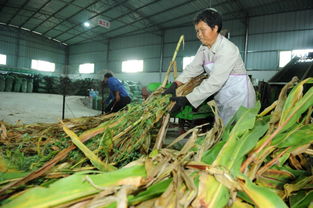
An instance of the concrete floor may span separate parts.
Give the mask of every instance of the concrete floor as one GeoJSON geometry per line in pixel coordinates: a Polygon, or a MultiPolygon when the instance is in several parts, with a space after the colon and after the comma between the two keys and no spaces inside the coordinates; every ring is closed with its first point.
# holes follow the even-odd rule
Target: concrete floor
{"type": "MultiPolygon", "coordinates": [[[[62,110],[63,96],[61,95],[50,94],[34,93],[24,93],[4,92],[0,92],[0,120],[13,124],[19,121],[26,124],[33,123],[51,123],[58,122],[62,117],[62,110]]],[[[99,115],[101,111],[94,110],[89,108],[84,105],[82,101],[85,98],[82,96],[66,96],[65,114],[65,118],[73,118],[85,116],[92,116],[99,115]]]]}

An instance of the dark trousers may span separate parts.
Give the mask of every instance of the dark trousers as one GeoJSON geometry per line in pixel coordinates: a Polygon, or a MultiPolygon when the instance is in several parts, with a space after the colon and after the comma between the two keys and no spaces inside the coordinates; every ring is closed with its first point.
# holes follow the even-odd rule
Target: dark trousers
{"type": "Polygon", "coordinates": [[[105,112],[108,113],[116,112],[123,108],[128,104],[132,101],[131,100],[130,97],[126,96],[128,97],[120,97],[120,101],[116,103],[115,102],[115,100],[114,100],[106,107],[105,112]],[[115,103],[115,105],[113,104],[115,103]]]}

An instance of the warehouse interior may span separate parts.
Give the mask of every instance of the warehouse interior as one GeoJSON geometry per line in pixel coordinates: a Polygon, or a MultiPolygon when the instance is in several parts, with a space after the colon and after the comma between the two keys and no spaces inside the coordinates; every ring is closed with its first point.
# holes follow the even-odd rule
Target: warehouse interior
{"type": "MultiPolygon", "coordinates": [[[[239,49],[247,70],[255,86],[261,81],[267,81],[280,70],[285,58],[298,51],[303,53],[312,50],[312,1],[260,1],[256,2],[244,1],[179,1],[170,3],[163,1],[60,1],[42,1],[25,1],[2,1],[1,6],[1,44],[0,53],[4,62],[0,65],[2,73],[13,72],[51,77],[68,77],[73,80],[95,79],[102,80],[104,72],[111,71],[119,79],[126,81],[134,82],[138,87],[134,90],[138,99],[140,88],[152,83],[162,81],[166,70],[171,60],[180,35],[184,35],[184,45],[178,54],[176,60],[178,71],[182,71],[184,58],[188,61],[188,57],[194,56],[199,46],[199,41],[196,37],[192,21],[194,15],[203,8],[212,7],[218,10],[223,16],[223,27],[230,39],[239,49]],[[140,60],[139,73],[125,73],[122,69],[122,63],[130,60],[140,60]],[[34,65],[36,61],[44,61],[42,70],[36,70],[34,65]],[[84,67],[89,68],[85,72],[84,67]]],[[[51,86],[47,89],[32,89],[36,92],[51,92],[61,94],[60,90],[51,90],[51,86]]],[[[67,94],[88,95],[88,87],[78,92],[69,92],[67,94]]],[[[69,111],[66,116],[73,116],[69,111]]],[[[94,108],[100,110],[100,105],[94,108]]],[[[32,86],[36,88],[36,81],[32,86]]],[[[37,78],[43,80],[43,76],[37,78]]],[[[71,110],[69,105],[67,111],[71,110]]]]}
{"type": "MultiPolygon", "coordinates": [[[[313,207],[313,126],[312,112],[313,54],[313,0],[185,0],[170,1],[164,0],[0,0],[0,207],[142,207],[234,207],[313,207]],[[196,14],[206,8],[213,8],[222,15],[223,23],[221,34],[238,47],[245,69],[255,90],[258,110],[239,110],[227,125],[220,121],[216,104],[201,103],[200,107],[187,106],[176,115],[168,113],[175,104],[169,96],[162,94],[176,79],[192,61],[201,45],[196,33],[193,20],[196,14]],[[132,102],[120,111],[113,113],[105,112],[110,91],[104,75],[109,72],[121,82],[132,102]],[[132,169],[132,174],[122,173],[124,167],[132,169]],[[62,183],[70,185],[62,191],[62,183]],[[244,145],[234,145],[240,140],[244,145]],[[191,170],[198,171],[191,176],[191,170]],[[38,187],[45,187],[42,193],[38,187]]],[[[185,96],[189,86],[184,85],[176,96],[185,96]]]]}

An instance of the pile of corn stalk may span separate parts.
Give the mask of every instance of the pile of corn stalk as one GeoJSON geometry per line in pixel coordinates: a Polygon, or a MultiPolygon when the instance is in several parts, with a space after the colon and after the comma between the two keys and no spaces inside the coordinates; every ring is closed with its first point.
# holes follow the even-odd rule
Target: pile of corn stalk
{"type": "MultiPolygon", "coordinates": [[[[169,96],[162,96],[163,88],[161,88],[142,105],[138,104],[129,105],[126,109],[117,113],[96,117],[66,120],[57,124],[11,125],[1,124],[0,150],[0,198],[4,198],[16,191],[16,189],[21,190],[21,185],[25,184],[30,181],[34,184],[47,184],[51,183],[51,179],[65,177],[79,171],[97,169],[101,171],[110,171],[122,166],[143,155],[147,155],[151,150],[154,145],[160,146],[163,138],[165,134],[164,130],[168,123],[169,115],[165,116],[172,105],[169,101],[169,96]],[[93,127],[87,131],[88,127],[93,127]],[[163,117],[168,118],[162,120],[163,117]]],[[[200,75],[178,90],[178,94],[183,95],[187,94],[205,78],[205,75],[200,75]]]]}
{"type": "MultiPolygon", "coordinates": [[[[214,208],[225,207],[291,207],[296,208],[313,207],[312,145],[313,139],[312,109],[313,99],[313,87],[305,92],[304,85],[313,83],[313,78],[298,82],[295,78],[283,88],[277,101],[259,114],[260,104],[252,109],[241,108],[225,128],[223,126],[214,103],[208,103],[215,115],[215,123],[209,131],[201,133],[201,126],[192,129],[180,136],[166,148],[162,148],[162,143],[165,139],[170,116],[168,112],[175,104],[169,102],[169,96],[161,96],[172,66],[176,68],[175,59],[180,46],[183,41],[183,35],[178,44],[161,88],[155,92],[141,105],[130,105],[124,110],[114,114],[95,117],[66,120],[56,124],[12,125],[1,123],[0,136],[0,207],[115,207],[119,208],[134,207],[146,208],[153,207],[210,207],[214,208]],[[187,143],[179,150],[174,150],[172,145],[188,137],[187,143]]],[[[177,95],[186,95],[206,77],[202,74],[177,90],[177,95]]]]}
{"type": "MultiPolygon", "coordinates": [[[[295,78],[283,88],[277,101],[259,114],[260,104],[252,109],[240,108],[230,123],[223,128],[214,103],[210,103],[212,110],[215,114],[215,122],[213,128],[204,134],[199,131],[200,127],[195,128],[178,137],[172,144],[165,148],[160,148],[161,141],[165,136],[168,115],[167,112],[173,104],[168,104],[168,97],[162,97],[155,95],[146,102],[153,103],[155,99],[166,99],[163,110],[153,118],[151,122],[163,119],[162,124],[155,140],[154,148],[148,155],[130,163],[119,169],[115,169],[112,163],[107,163],[112,158],[119,158],[123,156],[112,157],[112,149],[108,149],[106,157],[99,159],[100,151],[88,149],[83,143],[87,139],[86,132],[82,133],[79,137],[63,123],[64,131],[68,134],[72,141],[85,155],[98,170],[92,169],[77,172],[49,184],[41,184],[10,196],[1,202],[3,207],[116,207],[120,208],[129,207],[147,208],[152,207],[210,207],[214,208],[225,207],[275,207],[279,208],[288,207],[296,208],[313,206],[312,146],[313,140],[312,106],[313,102],[313,86],[303,94],[304,84],[313,84],[313,77],[298,83],[295,78]],[[173,144],[189,136],[188,141],[181,150],[170,149],[173,144]]],[[[135,124],[133,120],[122,130],[110,136],[102,136],[108,134],[105,130],[109,126],[116,129],[121,121],[119,116],[115,116],[95,129],[102,134],[100,142],[107,147],[125,144],[131,137],[125,137],[127,141],[118,140],[116,135],[125,136],[132,131],[135,124]]],[[[5,185],[2,189],[2,193],[26,182],[33,180],[36,171],[29,175],[5,185]]],[[[141,134],[130,141],[135,142],[146,134],[146,129],[141,129],[141,134]]],[[[151,117],[144,117],[147,111],[140,115],[144,121],[151,117]]],[[[138,143],[144,146],[146,139],[138,143]]],[[[180,94],[189,93],[190,88],[184,92],[180,94]]],[[[128,155],[132,150],[126,149],[128,155]]],[[[46,163],[43,167],[49,167],[46,163]]]]}

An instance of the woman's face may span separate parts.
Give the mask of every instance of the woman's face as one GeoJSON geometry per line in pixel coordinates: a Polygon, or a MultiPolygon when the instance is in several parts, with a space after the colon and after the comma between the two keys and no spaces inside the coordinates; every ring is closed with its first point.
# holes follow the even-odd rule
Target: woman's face
{"type": "Polygon", "coordinates": [[[213,45],[218,35],[217,29],[218,31],[218,26],[215,26],[213,29],[206,24],[205,22],[201,21],[199,23],[195,25],[195,29],[197,34],[197,38],[200,40],[203,45],[210,47],[213,45]]]}

